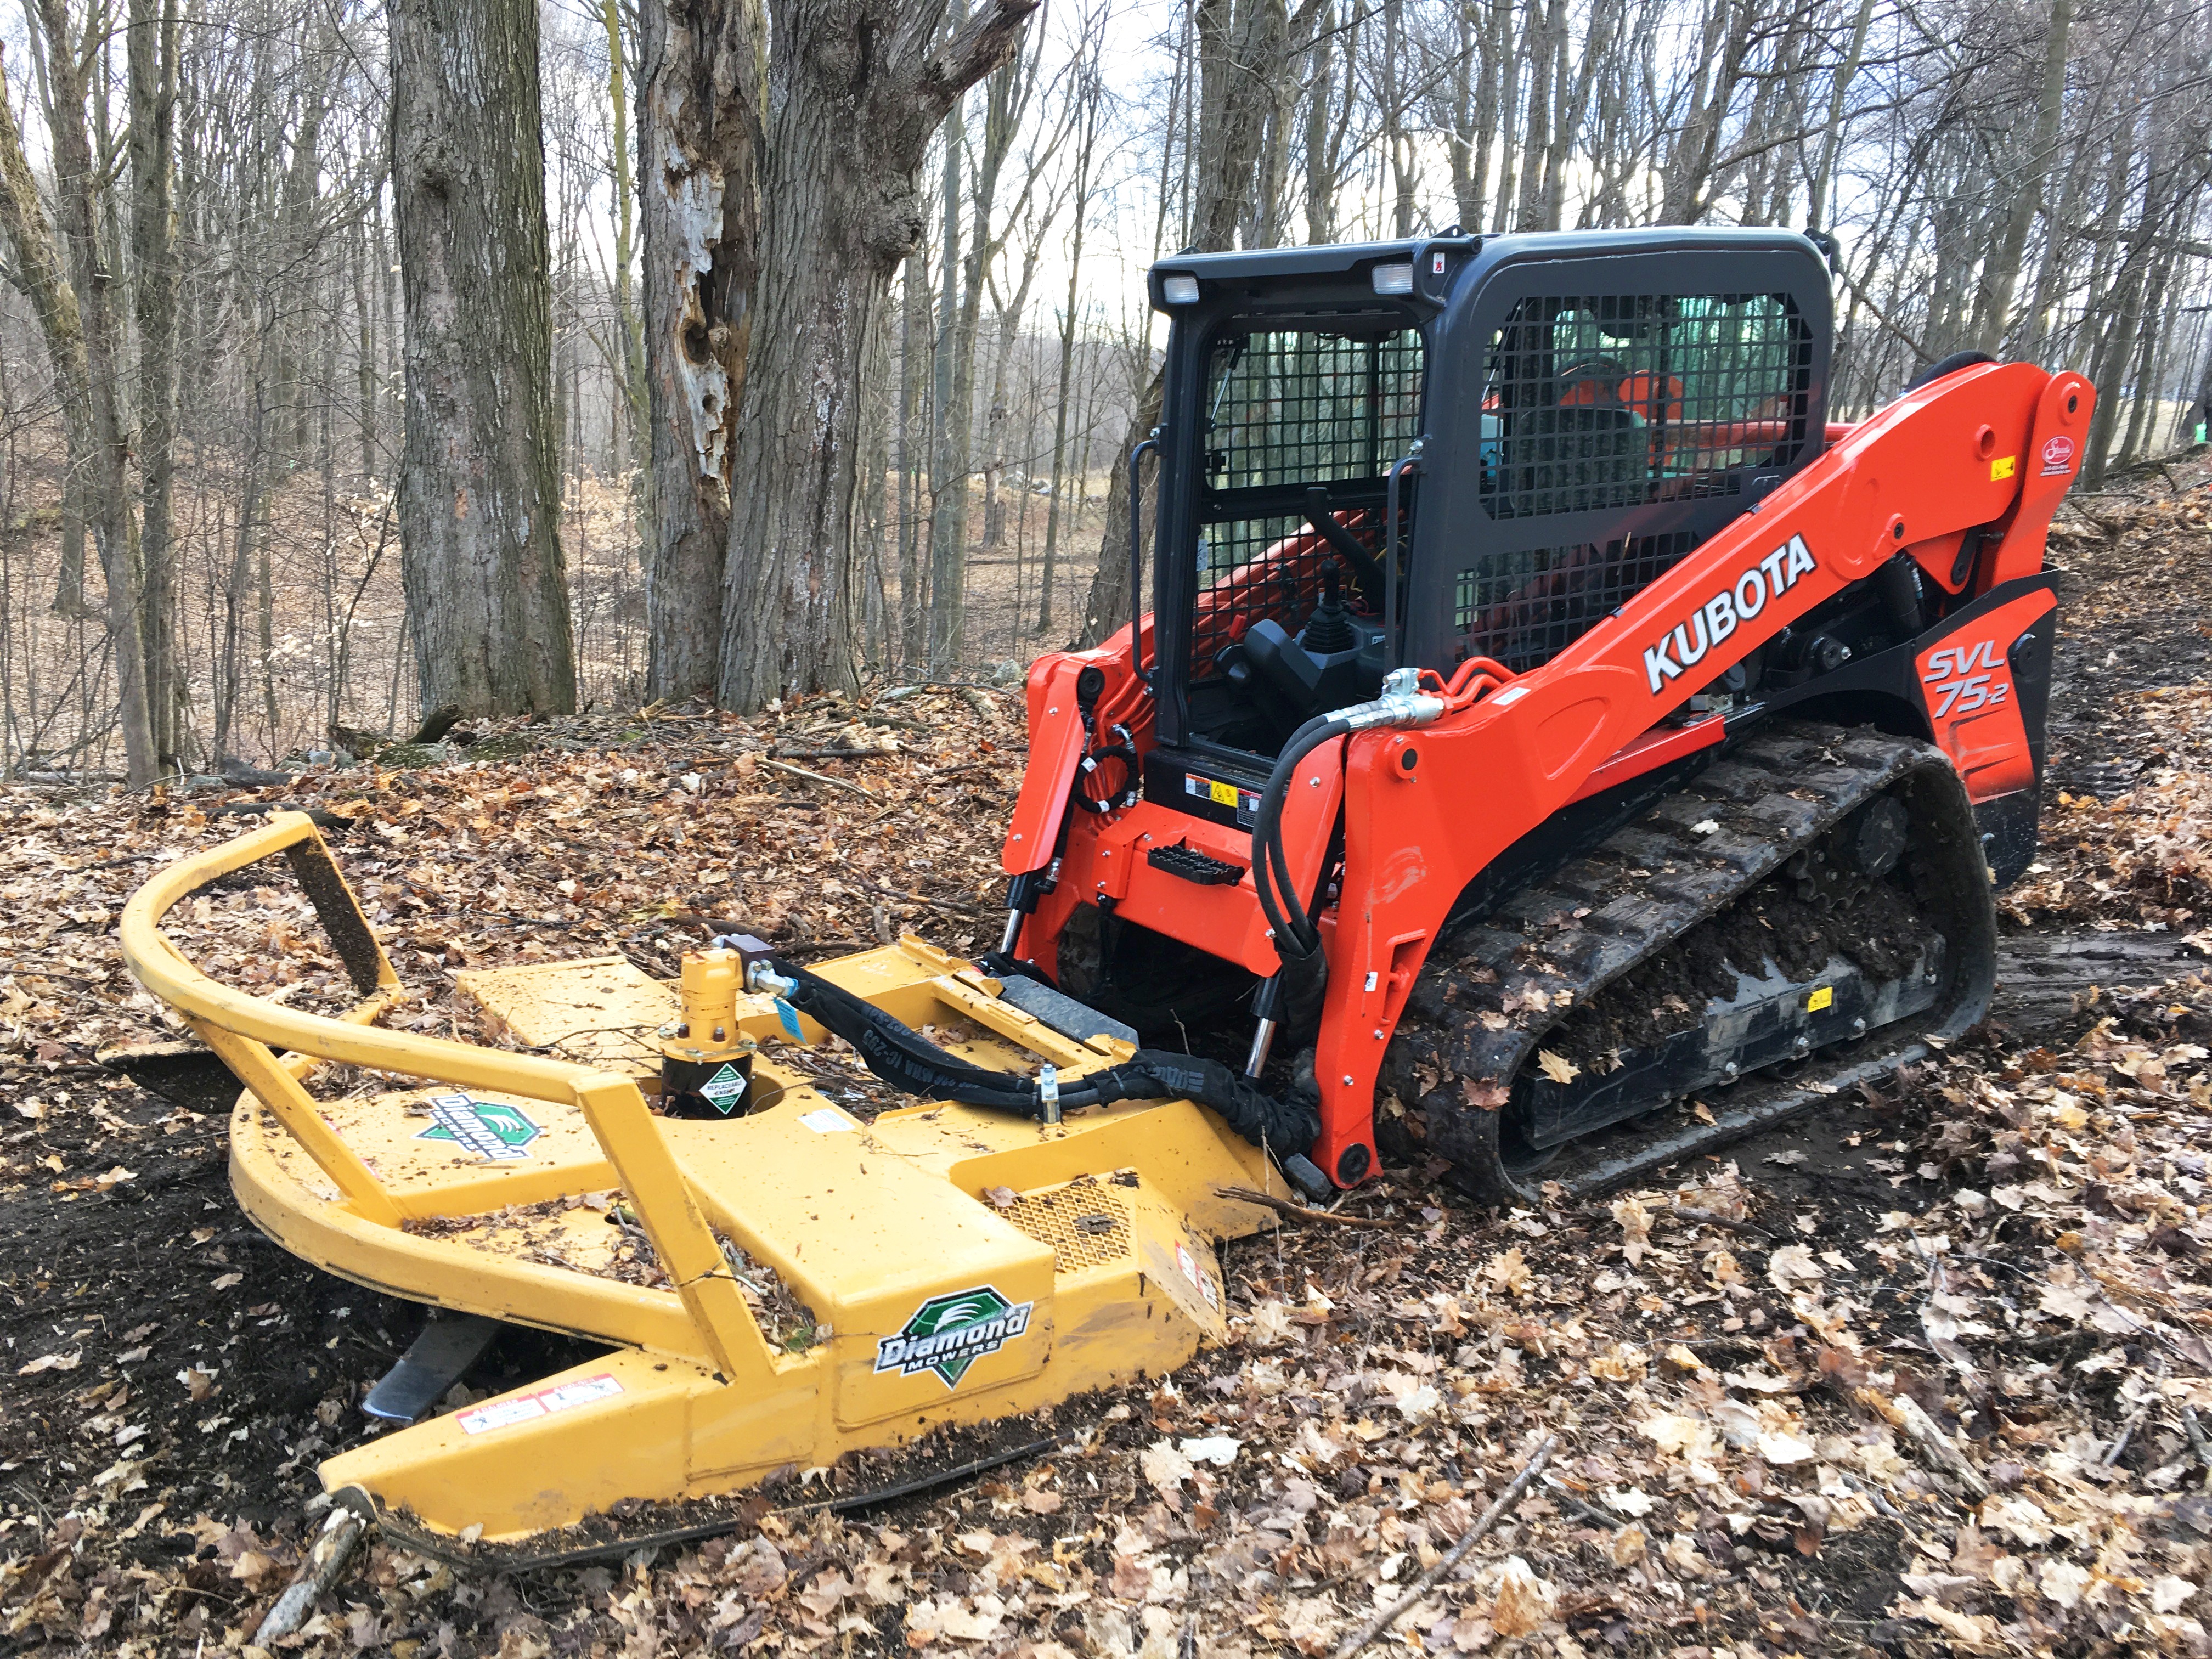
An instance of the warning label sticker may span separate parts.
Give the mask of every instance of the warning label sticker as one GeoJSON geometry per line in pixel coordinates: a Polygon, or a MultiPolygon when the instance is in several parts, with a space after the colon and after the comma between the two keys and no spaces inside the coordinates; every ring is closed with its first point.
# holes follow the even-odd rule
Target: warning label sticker
{"type": "Polygon", "coordinates": [[[1239,824],[1250,824],[1255,816],[1261,800],[1258,794],[1227,781],[1187,774],[1185,777],[1185,794],[1212,801],[1215,805],[1235,809],[1239,824]]]}
{"type": "Polygon", "coordinates": [[[465,1434],[474,1435],[536,1419],[625,1392],[615,1376],[605,1373],[493,1401],[459,1414],[456,1421],[465,1434]]]}
{"type": "Polygon", "coordinates": [[[743,1073],[732,1064],[726,1064],[699,1086],[699,1093],[720,1111],[726,1115],[743,1100],[748,1083],[743,1073]]]}

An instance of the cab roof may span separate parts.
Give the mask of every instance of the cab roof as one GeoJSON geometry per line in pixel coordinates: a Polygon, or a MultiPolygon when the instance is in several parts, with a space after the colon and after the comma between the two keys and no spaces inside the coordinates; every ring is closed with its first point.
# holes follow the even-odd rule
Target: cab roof
{"type": "Polygon", "coordinates": [[[1455,265],[1482,255],[1486,265],[1530,259],[1565,258],[1680,252],[1713,254],[1786,249],[1825,260],[1821,246],[1804,233],[1778,228],[1662,226],[1619,229],[1472,235],[1449,232],[1436,236],[1204,253],[1188,252],[1157,261],[1148,272],[1148,292],[1153,307],[1170,313],[1180,308],[1168,301],[1162,288],[1166,276],[1194,276],[1201,284],[1261,284],[1284,281],[1358,283],[1370,282],[1373,268],[1403,263],[1420,267],[1433,252],[1445,252],[1455,265]]]}

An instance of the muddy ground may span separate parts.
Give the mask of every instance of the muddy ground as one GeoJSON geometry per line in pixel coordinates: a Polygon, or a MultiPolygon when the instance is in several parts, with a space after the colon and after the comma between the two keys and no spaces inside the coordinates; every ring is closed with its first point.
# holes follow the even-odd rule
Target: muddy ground
{"type": "MultiPolygon", "coordinates": [[[[416,1656],[913,1650],[1020,1655],[1327,1652],[1447,1547],[1550,1431],[1555,1477],[1389,1639],[1431,1650],[1705,1655],[2150,1647],[2203,1652],[2212,1454],[2191,1445],[2212,1310],[2197,1198],[2211,1112],[2212,989],[2196,979],[2212,907],[2197,834],[2212,821],[2212,573],[2202,460],[2128,478],[2068,516],[2052,552],[2066,573],[2044,860],[2008,898],[2004,984],[1990,1022],[1953,1056],[1622,1198],[1502,1218],[1470,1210],[1426,1170],[1394,1170],[1348,1205],[1394,1231],[1302,1226],[1224,1252],[1241,1341],[1161,1386],[1081,1401],[1008,1431],[1059,1448],[892,1504],[833,1517],[778,1492],[732,1539],[562,1571],[461,1573],[378,1542],[335,1589],[292,1649],[416,1656]],[[1984,1495],[1911,1433],[1906,1398],[1948,1433],[1984,1495]],[[1239,1446],[1225,1467],[1188,1451],[1226,1434],[1239,1446]]],[[[137,800],[15,788],[0,805],[0,1650],[192,1652],[242,1645],[292,1570],[318,1503],[317,1461],[368,1434],[359,1401],[420,1329],[420,1310],[307,1268],[246,1224],[227,1190],[222,1112],[181,1107],[110,1076],[94,1058],[109,1042],[169,1034],[114,955],[121,901],[170,848],[211,846],[253,821],[214,810],[279,798],[341,813],[332,841],[406,978],[436,1010],[456,967],[618,951],[661,974],[708,928],[736,920],[793,949],[852,950],[902,926],[968,950],[995,933],[995,843],[1021,764],[1018,702],[981,689],[787,710],[762,723],[669,717],[540,727],[528,753],[477,769],[328,774],[289,791],[137,800]]],[[[185,919],[230,978],[323,1006],[340,988],[289,891],[242,878],[185,919]]],[[[467,1382],[479,1396],[568,1361],[553,1340],[517,1333],[467,1382]]]]}

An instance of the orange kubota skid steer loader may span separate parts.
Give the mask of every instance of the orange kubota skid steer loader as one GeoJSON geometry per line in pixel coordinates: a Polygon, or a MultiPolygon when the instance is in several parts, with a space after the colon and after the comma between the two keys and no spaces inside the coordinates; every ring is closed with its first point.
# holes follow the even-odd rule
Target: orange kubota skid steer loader
{"type": "MultiPolygon", "coordinates": [[[[1030,672],[1028,770],[1004,847],[1010,910],[1000,950],[968,963],[917,940],[805,969],[748,939],[715,940],[665,985],[617,958],[462,975],[463,988],[532,1053],[496,1051],[379,1028],[396,981],[311,823],[296,817],[163,872],[125,911],[127,957],[247,1085],[233,1121],[234,1187],[260,1226],[331,1270],[463,1313],[581,1333],[611,1352],[560,1376],[372,1441],[325,1464],[325,1481],[425,1542],[524,1540],[633,1499],[695,1498],[1172,1367],[1228,1330],[1216,1244],[1269,1219],[1233,1188],[1322,1196],[1373,1176],[1382,1155],[1439,1157],[1482,1200],[1520,1204],[1552,1182],[1589,1191],[1802,1109],[1973,1024],[1993,988],[1993,890],[2032,858],[2056,617],[2043,539],[2089,428],[2094,392],[2081,377],[1967,355],[1933,365],[1887,407],[1855,426],[1829,424],[1830,273],[1812,240],[1781,231],[1663,230],[1430,240],[1172,258],[1150,275],[1170,331],[1162,425],[1129,464],[1158,455],[1150,609],[1139,533],[1131,537],[1132,623],[1097,650],[1045,655],[1030,672]],[[167,944],[160,917],[197,885],[286,850],[368,1000],[349,1020],[322,1019],[216,986],[167,944]],[[776,1061],[777,1045],[837,1036],[917,1103],[861,1122],[776,1061]],[[310,1085],[322,1060],[423,1078],[428,1087],[321,1100],[310,1085]],[[811,1343],[771,1342],[755,1275],[771,1272],[809,1315],[811,1343]]],[[[387,1390],[424,1408],[469,1347],[449,1340],[387,1390]]]]}

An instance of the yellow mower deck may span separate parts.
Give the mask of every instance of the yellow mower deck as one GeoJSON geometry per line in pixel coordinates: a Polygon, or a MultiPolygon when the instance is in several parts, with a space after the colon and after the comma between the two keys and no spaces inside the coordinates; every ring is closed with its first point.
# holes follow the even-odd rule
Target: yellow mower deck
{"type": "MultiPolygon", "coordinates": [[[[527,1054],[384,1030],[372,1023],[399,992],[397,980],[307,817],[283,814],[265,829],[168,868],[132,897],[120,929],[129,965],[248,1084],[232,1119],[232,1185],[248,1215],[292,1252],[347,1278],[428,1304],[580,1334],[617,1351],[565,1373],[377,1439],[320,1466],[326,1487],[358,1490],[433,1532],[502,1541],[574,1522],[625,1498],[669,1500],[730,1492],[783,1468],[824,1466],[851,1450],[896,1445],[935,1428],[1028,1412],[1086,1390],[1172,1369],[1227,1332],[1213,1242],[1267,1225],[1267,1211],[1216,1195],[1220,1186],[1270,1187],[1267,1158],[1189,1101],[1097,1108],[1051,1127],[957,1104],[913,1105],[860,1122],[774,1057],[781,1017],[769,999],[740,997],[739,1024],[759,1042],[750,1114],[708,1122],[654,1115],[655,1031],[677,1013],[676,991],[616,957],[462,975],[461,987],[527,1054]],[[281,851],[288,854],[366,1001],[342,1020],[303,1013],[218,986],[186,963],[159,930],[165,912],[206,881],[281,851]],[[428,1080],[428,1085],[316,1101],[302,1083],[325,1060],[428,1080]],[[817,1323],[763,1332],[763,1266],[817,1323]]],[[[912,1025],[970,1032],[952,1051],[978,1066],[1080,1077],[1131,1052],[1111,1037],[1076,1042],[998,999],[996,982],[916,939],[817,966],[816,971],[912,1025]]]]}

